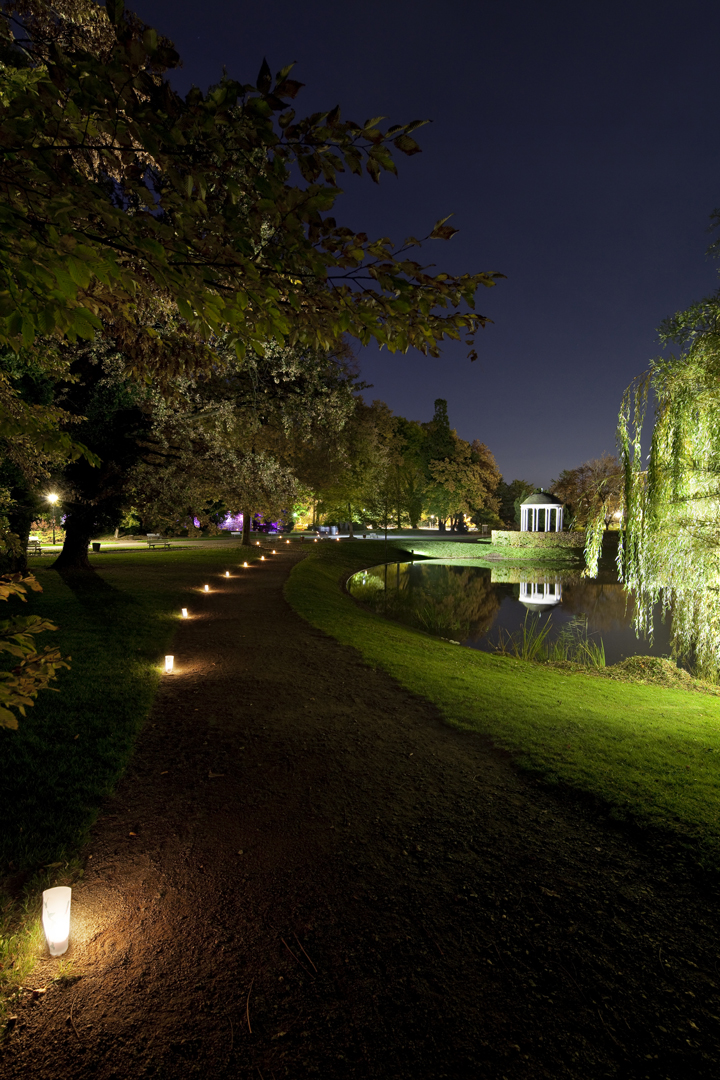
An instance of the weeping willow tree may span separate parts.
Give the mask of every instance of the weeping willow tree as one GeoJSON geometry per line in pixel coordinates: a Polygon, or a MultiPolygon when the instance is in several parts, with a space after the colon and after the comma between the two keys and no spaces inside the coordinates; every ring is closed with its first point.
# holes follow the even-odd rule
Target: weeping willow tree
{"type": "MultiPolygon", "coordinates": [[[[660,601],[664,613],[672,612],[673,647],[677,657],[693,657],[698,668],[707,675],[720,671],[720,291],[668,320],[660,328],[660,341],[674,351],[655,361],[626,391],[620,411],[618,432],[624,476],[624,527],[618,552],[618,567],[622,581],[635,595],[635,620],[637,632],[652,637],[653,608],[660,601]],[[641,440],[649,402],[654,399],[654,420],[649,454],[643,457],[641,440]]],[[[597,521],[588,533],[588,571],[594,576],[601,541],[597,521]]]]}

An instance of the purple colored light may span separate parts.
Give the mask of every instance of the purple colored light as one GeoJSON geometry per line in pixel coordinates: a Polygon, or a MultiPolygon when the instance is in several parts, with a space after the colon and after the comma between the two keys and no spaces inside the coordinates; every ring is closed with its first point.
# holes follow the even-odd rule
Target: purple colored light
{"type": "Polygon", "coordinates": [[[228,514],[220,527],[223,529],[234,531],[242,531],[243,525],[243,513],[237,514],[228,514]]]}

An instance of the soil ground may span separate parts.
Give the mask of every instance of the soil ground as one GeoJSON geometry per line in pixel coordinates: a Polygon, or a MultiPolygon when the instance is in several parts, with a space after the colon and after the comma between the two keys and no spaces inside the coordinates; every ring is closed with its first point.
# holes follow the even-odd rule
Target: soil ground
{"type": "Polygon", "coordinates": [[[206,598],[205,613],[180,626],[175,647],[177,674],[165,678],[127,774],[96,825],[85,855],[86,875],[73,894],[73,935],[67,956],[80,978],[54,982],[59,962],[42,959],[31,984],[47,992],[26,995],[11,1034],[0,1049],[0,1071],[5,1080],[168,1078],[413,1078],[716,1078],[720,1070],[720,956],[716,886],[669,847],[646,842],[574,799],[542,789],[483,741],[448,728],[432,706],[301,620],[283,600],[282,584],[301,551],[288,549],[273,561],[229,581],[206,598]]]}

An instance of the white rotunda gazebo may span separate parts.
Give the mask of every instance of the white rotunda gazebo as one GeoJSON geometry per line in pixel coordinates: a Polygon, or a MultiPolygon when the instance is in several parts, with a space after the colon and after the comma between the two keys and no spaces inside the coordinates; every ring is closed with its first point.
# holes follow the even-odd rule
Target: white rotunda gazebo
{"type": "Polygon", "coordinates": [[[524,532],[561,532],[563,527],[563,504],[554,496],[538,490],[526,498],[521,504],[521,518],[520,529],[524,532]]]}
{"type": "Polygon", "coordinates": [[[547,579],[541,582],[521,581],[519,587],[519,600],[528,610],[540,612],[553,607],[562,602],[562,579],[558,577],[552,580],[547,579]]]}

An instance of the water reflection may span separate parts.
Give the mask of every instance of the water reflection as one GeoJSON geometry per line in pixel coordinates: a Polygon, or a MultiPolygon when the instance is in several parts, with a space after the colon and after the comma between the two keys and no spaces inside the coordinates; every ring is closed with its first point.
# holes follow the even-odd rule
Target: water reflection
{"type": "Polygon", "coordinates": [[[562,599],[562,580],[558,577],[552,580],[545,580],[540,582],[523,580],[519,581],[519,600],[528,610],[537,612],[546,610],[560,603],[562,599]]]}
{"type": "Polygon", "coordinates": [[[602,638],[608,665],[632,655],[670,655],[670,626],[656,614],[653,643],[637,637],[632,627],[633,607],[632,596],[608,573],[596,580],[583,579],[577,571],[549,571],[542,567],[514,566],[472,567],[430,561],[419,563],[393,563],[374,567],[355,575],[348,584],[349,591],[358,600],[378,613],[431,633],[458,641],[470,647],[492,652],[500,636],[519,631],[529,610],[543,622],[551,620],[550,641],[579,616],[586,619],[588,634],[602,638]]]}

